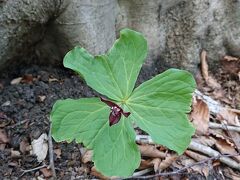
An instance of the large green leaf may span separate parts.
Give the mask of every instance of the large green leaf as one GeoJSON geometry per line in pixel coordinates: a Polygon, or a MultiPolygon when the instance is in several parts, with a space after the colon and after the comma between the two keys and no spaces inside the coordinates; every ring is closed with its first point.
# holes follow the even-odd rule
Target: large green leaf
{"type": "Polygon", "coordinates": [[[133,93],[128,100],[126,104],[132,114],[131,114],[130,118],[136,122],[139,127],[151,135],[152,139],[157,143],[164,145],[171,149],[176,151],[180,154],[182,154],[189,144],[192,136],[194,132],[194,129],[190,123],[187,117],[186,113],[190,111],[190,109],[192,94],[195,88],[195,82],[191,74],[185,71],[174,69],[170,69],[146,82],[142,84],[137,88],[135,89],[133,93]]]}
{"type": "Polygon", "coordinates": [[[74,100],[70,99],[57,101],[51,113],[52,127],[52,135],[56,141],[66,141],[70,142],[74,140],[85,145],[88,149],[93,149],[93,160],[97,169],[106,176],[116,176],[125,177],[131,175],[135,169],[139,166],[140,160],[140,154],[135,141],[135,133],[131,124],[132,120],[136,122],[138,126],[148,133],[156,143],[164,145],[180,154],[186,149],[195,130],[189,122],[186,113],[190,112],[190,106],[192,94],[195,88],[195,82],[191,74],[185,71],[173,69],[167,71],[142,84],[133,91],[134,86],[141,67],[147,54],[147,42],[140,33],[127,29],[120,31],[120,37],[107,54],[94,57],[88,53],[85,49],[78,47],[67,53],[64,59],[64,66],[74,70],[85,79],[86,83],[95,90],[111,99],[119,105],[121,104],[123,110],[132,114],[127,118],[122,116],[119,122],[113,126],[109,126],[109,115],[119,117],[119,112],[123,112],[120,107],[116,108],[116,104],[105,101],[101,102],[98,98],[85,98],[78,100],[74,100]],[[112,113],[110,110],[106,104],[112,107],[112,113]]]}
{"type": "Polygon", "coordinates": [[[116,176],[125,177],[130,176],[139,165],[140,161],[140,154],[135,141],[135,133],[129,120],[122,117],[121,121],[117,124],[110,128],[108,118],[110,112],[109,108],[97,98],[83,98],[79,100],[66,99],[68,100],[60,100],[56,102],[51,113],[52,127],[52,136],[57,141],[62,141],[66,140],[69,142],[75,139],[77,142],[82,143],[88,148],[93,149],[93,160],[97,169],[105,175],[110,176],[116,176]]]}
{"type": "Polygon", "coordinates": [[[128,29],[123,29],[120,33],[120,37],[106,55],[102,55],[94,57],[88,53],[85,49],[79,47],[75,47],[74,49],[67,53],[64,59],[64,66],[68,68],[72,69],[82,75],[88,85],[100,93],[107,96],[111,99],[124,102],[130,95],[135,85],[135,82],[139,73],[141,67],[146,57],[147,53],[147,45],[146,41],[143,36],[139,33],[128,29]]]}

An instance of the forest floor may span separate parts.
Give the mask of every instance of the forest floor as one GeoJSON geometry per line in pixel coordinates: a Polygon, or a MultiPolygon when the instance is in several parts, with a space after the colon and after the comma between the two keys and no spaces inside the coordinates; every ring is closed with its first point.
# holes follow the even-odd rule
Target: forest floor
{"type": "MultiPolygon", "coordinates": [[[[0,179],[50,179],[54,176],[49,159],[53,158],[57,179],[81,179],[104,178],[101,174],[96,171],[91,160],[91,151],[87,150],[80,144],[63,142],[59,143],[53,142],[52,148],[48,138],[50,124],[49,115],[54,102],[59,99],[88,97],[97,96],[98,94],[94,92],[75,74],[68,70],[61,67],[50,67],[34,65],[31,66],[19,66],[17,69],[9,71],[7,70],[0,75],[0,179]],[[54,156],[49,158],[49,152],[53,152],[54,156]],[[37,155],[33,154],[38,151],[37,155]]],[[[240,61],[239,59],[234,59],[226,60],[219,72],[217,76],[211,75],[208,71],[206,63],[203,56],[202,66],[196,79],[198,84],[198,88],[203,94],[201,95],[195,95],[193,99],[192,112],[189,117],[193,122],[197,130],[193,138],[194,142],[211,149],[209,153],[191,146],[183,155],[178,156],[173,152],[161,146],[139,141],[139,145],[142,155],[141,167],[135,172],[135,178],[154,178],[148,176],[159,174],[158,178],[164,178],[177,179],[185,177],[192,179],[203,179],[207,178],[228,179],[240,179],[240,158],[239,154],[240,144],[240,124],[239,120],[240,98],[240,82],[239,77],[231,66],[237,67],[231,64],[240,61]],[[203,98],[204,95],[219,103],[218,106],[226,111],[214,112],[208,103],[203,98]],[[227,158],[234,166],[224,163],[223,158],[227,158]],[[212,124],[225,125],[219,128],[214,128],[212,124]],[[211,150],[218,152],[217,157],[214,157],[211,150]],[[233,129],[235,130],[229,130],[230,125],[233,129]]],[[[142,71],[138,83],[148,79],[158,71],[147,74],[142,71]]],[[[141,131],[136,129],[137,134],[141,136],[141,131]]]]}

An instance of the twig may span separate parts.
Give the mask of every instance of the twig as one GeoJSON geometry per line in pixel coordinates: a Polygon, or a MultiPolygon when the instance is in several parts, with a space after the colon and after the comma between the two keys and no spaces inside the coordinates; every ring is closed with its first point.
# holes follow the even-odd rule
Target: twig
{"type": "MultiPolygon", "coordinates": [[[[207,155],[211,157],[216,157],[221,155],[218,151],[214,150],[211,148],[207,146],[205,146],[196,142],[195,142],[192,140],[188,148],[202,153],[207,155]]],[[[226,157],[221,157],[220,160],[223,163],[227,165],[232,168],[240,170],[240,164],[230,158],[226,157]]],[[[144,135],[137,135],[136,137],[136,141],[141,143],[145,143],[154,144],[154,143],[150,136],[144,135]]],[[[233,156],[238,156],[236,155],[230,155],[233,156]]]]}
{"type": "Polygon", "coordinates": [[[236,156],[234,155],[220,155],[206,159],[203,160],[189,165],[182,168],[176,171],[164,173],[160,173],[153,175],[143,176],[139,176],[131,177],[129,178],[145,179],[151,179],[155,177],[166,176],[178,175],[184,171],[188,169],[193,167],[194,166],[200,165],[211,162],[211,161],[216,160],[220,158],[232,156],[236,156]]]}
{"type": "Polygon", "coordinates": [[[132,178],[136,177],[141,176],[150,172],[154,169],[152,168],[149,168],[136,172],[130,177],[128,178],[132,178]]]}
{"type": "Polygon", "coordinates": [[[217,114],[222,110],[225,109],[231,111],[235,113],[240,114],[240,110],[236,109],[228,108],[224,107],[218,102],[210,97],[205,95],[198,90],[195,90],[194,95],[201,99],[208,105],[209,109],[212,112],[210,113],[217,114]]]}
{"type": "Polygon", "coordinates": [[[135,139],[135,141],[140,143],[143,144],[154,144],[154,143],[150,136],[146,135],[137,135],[135,139]]]}
{"type": "Polygon", "coordinates": [[[41,169],[48,166],[46,164],[45,165],[44,163],[43,165],[39,166],[38,167],[26,170],[21,170],[24,172],[19,176],[21,177],[26,173],[30,172],[41,169]]]}
{"type": "Polygon", "coordinates": [[[49,157],[50,167],[52,171],[53,176],[56,180],[56,174],[54,162],[54,159],[53,146],[51,132],[52,124],[50,124],[50,127],[48,137],[49,152],[49,157]]]}
{"type": "MultiPolygon", "coordinates": [[[[197,143],[193,141],[192,140],[188,148],[202,153],[208,155],[208,156],[212,157],[215,156],[213,157],[221,156],[221,155],[218,151],[214,150],[211,148],[207,146],[197,143]]],[[[225,156],[226,157],[220,157],[220,161],[225,164],[232,168],[239,170],[240,170],[240,164],[230,158],[229,158],[225,156]]],[[[239,154],[235,155],[229,155],[232,156],[239,156],[239,154]]]]}
{"type": "Polygon", "coordinates": [[[29,119],[25,119],[27,120],[20,121],[10,126],[5,127],[8,129],[16,128],[15,127],[23,124],[29,121],[29,119]]]}
{"type": "Polygon", "coordinates": [[[240,132],[240,127],[238,126],[232,126],[220,124],[217,123],[209,122],[209,128],[214,129],[221,129],[233,131],[240,132]]]}

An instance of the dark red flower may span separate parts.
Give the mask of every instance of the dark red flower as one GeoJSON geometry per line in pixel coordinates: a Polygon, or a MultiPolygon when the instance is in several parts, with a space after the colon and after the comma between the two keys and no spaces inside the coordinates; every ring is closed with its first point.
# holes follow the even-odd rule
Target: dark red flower
{"type": "Polygon", "coordinates": [[[109,125],[111,126],[118,123],[120,121],[121,117],[121,115],[125,115],[123,116],[128,117],[130,114],[130,112],[124,112],[122,108],[116,104],[104,98],[100,97],[101,101],[108,105],[111,109],[111,111],[109,117],[109,125]]]}

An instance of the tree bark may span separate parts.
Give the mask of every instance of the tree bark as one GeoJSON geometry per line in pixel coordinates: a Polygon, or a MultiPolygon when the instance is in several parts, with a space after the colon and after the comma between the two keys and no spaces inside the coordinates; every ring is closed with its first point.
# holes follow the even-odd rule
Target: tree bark
{"type": "Polygon", "coordinates": [[[151,0],[147,1],[143,0],[64,0],[0,0],[0,68],[11,63],[13,60],[22,61],[26,59],[31,63],[34,59],[46,64],[50,62],[52,63],[61,62],[65,53],[75,46],[79,45],[85,48],[94,55],[106,52],[112,45],[119,33],[120,29],[127,27],[134,29],[143,33],[148,41],[149,47],[149,54],[145,65],[151,69],[175,67],[189,70],[195,73],[200,60],[199,55],[202,48],[207,51],[210,67],[214,68],[218,63],[219,59],[226,54],[240,57],[240,0],[171,0],[167,1],[161,0],[151,0]]]}

